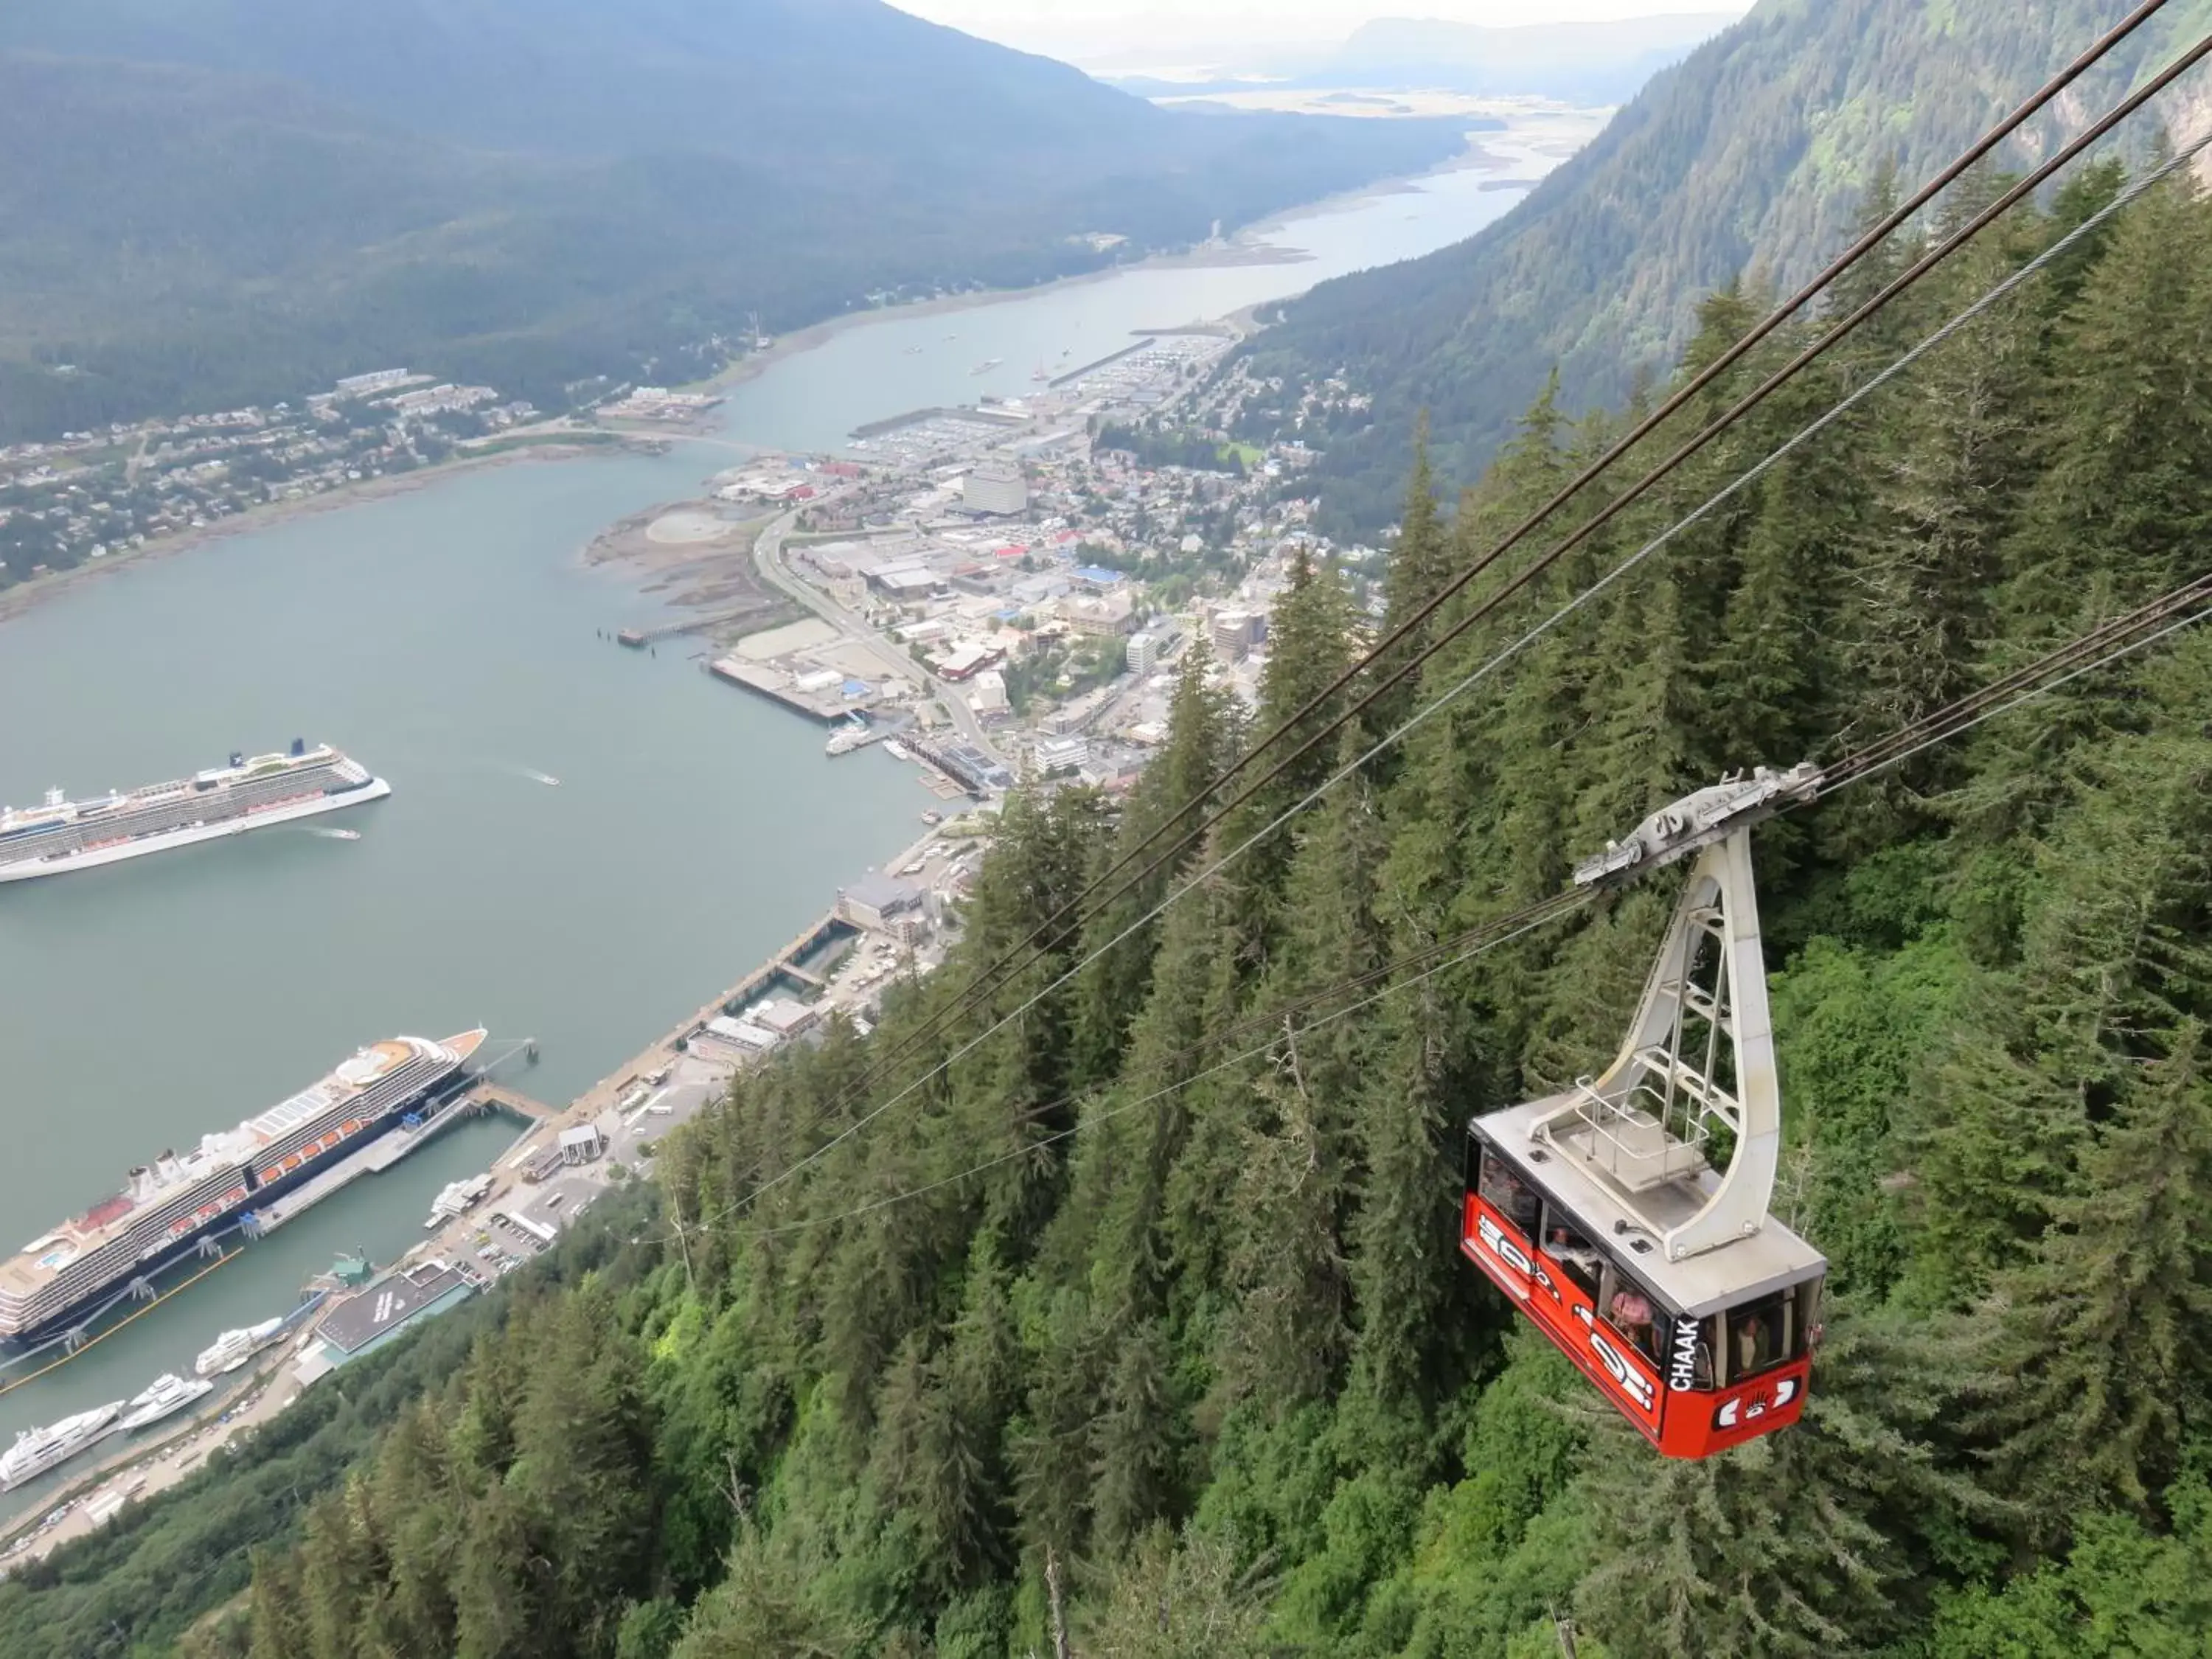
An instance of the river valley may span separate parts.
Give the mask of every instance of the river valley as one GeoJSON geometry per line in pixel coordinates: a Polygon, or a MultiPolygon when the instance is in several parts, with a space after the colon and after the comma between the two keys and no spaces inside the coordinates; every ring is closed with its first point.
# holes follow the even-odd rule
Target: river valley
{"type": "MultiPolygon", "coordinates": [[[[391,799],[319,822],[358,830],[357,842],[285,827],[0,892],[0,1249],[9,1249],[117,1187],[125,1166],[258,1111],[313,1081],[358,1046],[402,1030],[436,1037],[483,1023],[501,1039],[538,1038],[543,1061],[513,1080],[542,1100],[567,1101],[830,906],[837,888],[913,841],[933,798],[880,750],[828,760],[819,729],[708,678],[684,639],[630,653],[599,636],[661,614],[617,569],[586,567],[580,552],[605,526],[653,502],[685,498],[737,448],[837,449],[855,425],[914,408],[1021,393],[1040,362],[1056,373],[1129,344],[1130,331],[1215,318],[1363,266],[1424,253],[1470,234],[1520,199],[1518,185],[1585,131],[1564,125],[1488,138],[1491,161],[1285,219],[1249,239],[1303,260],[1150,265],[964,308],[873,316],[733,386],[715,432],[656,457],[632,453],[459,472],[413,491],[252,528],[70,588],[0,623],[0,799],[22,804],[54,784],[80,793],[153,781],[303,737],[337,743],[394,785],[391,799]]],[[[447,1179],[486,1165],[518,1126],[466,1124],[391,1173],[359,1182],[68,1367],[0,1398],[0,1435],[139,1389],[160,1370],[182,1368],[219,1330],[289,1310],[301,1280],[350,1247],[386,1261],[415,1239],[429,1196],[447,1179]]],[[[41,1482],[0,1503],[2,1515],[38,1501],[41,1482]]]]}

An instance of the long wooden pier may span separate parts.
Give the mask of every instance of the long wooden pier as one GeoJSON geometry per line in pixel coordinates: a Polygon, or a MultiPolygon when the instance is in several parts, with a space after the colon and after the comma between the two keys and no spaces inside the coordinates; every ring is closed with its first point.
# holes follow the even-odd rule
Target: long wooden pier
{"type": "Polygon", "coordinates": [[[617,643],[633,649],[642,649],[657,641],[760,617],[783,607],[782,600],[770,597],[734,608],[686,618],[680,618],[643,629],[622,629],[616,636],[617,643]]]}

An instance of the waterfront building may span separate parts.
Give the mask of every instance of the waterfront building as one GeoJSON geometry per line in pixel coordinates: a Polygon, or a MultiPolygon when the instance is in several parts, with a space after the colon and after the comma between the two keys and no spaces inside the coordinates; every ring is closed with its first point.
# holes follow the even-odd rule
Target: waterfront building
{"type": "Polygon", "coordinates": [[[607,1145],[606,1138],[596,1123],[587,1123],[562,1131],[558,1139],[558,1146],[562,1164],[568,1165],[580,1165],[595,1161],[605,1151],[607,1145]]]}
{"type": "Polygon", "coordinates": [[[372,1284],[331,1313],[318,1331],[315,1342],[295,1368],[297,1379],[303,1387],[379,1348],[420,1322],[453,1307],[473,1293],[477,1287],[457,1267],[436,1258],[398,1271],[372,1284]]]}
{"type": "Polygon", "coordinates": [[[818,1009],[791,999],[775,999],[761,1004],[749,1012],[749,1018],[756,1024],[769,1030],[781,1039],[787,1041],[798,1037],[818,1024],[821,1016],[818,1009]]]}
{"type": "Polygon", "coordinates": [[[924,898],[921,889],[908,882],[872,871],[841,892],[836,908],[839,918],[872,932],[890,932],[894,919],[921,908],[924,898]]]}

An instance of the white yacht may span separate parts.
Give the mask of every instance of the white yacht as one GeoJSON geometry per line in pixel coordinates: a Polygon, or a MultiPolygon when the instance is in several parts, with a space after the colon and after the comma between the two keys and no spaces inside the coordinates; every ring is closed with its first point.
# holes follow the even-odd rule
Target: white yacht
{"type": "Polygon", "coordinates": [[[0,1457],[0,1492],[9,1491],[70,1459],[107,1431],[123,1410],[123,1402],[118,1401],[70,1416],[45,1428],[19,1431],[13,1447],[0,1457]]]}
{"type": "Polygon", "coordinates": [[[207,1378],[233,1371],[244,1365],[252,1356],[276,1336],[283,1322],[281,1318],[272,1318],[249,1328],[236,1328],[224,1333],[195,1359],[195,1371],[199,1377],[207,1378]]]}
{"type": "Polygon", "coordinates": [[[215,1385],[210,1380],[185,1380],[173,1374],[164,1374],[128,1403],[118,1429],[127,1432],[149,1425],[173,1414],[211,1392],[215,1385]]]}

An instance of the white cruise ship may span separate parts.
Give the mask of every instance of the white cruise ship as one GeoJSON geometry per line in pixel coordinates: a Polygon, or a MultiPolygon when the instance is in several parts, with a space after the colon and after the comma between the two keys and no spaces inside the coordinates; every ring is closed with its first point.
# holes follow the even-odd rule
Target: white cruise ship
{"type": "Polygon", "coordinates": [[[58,788],[49,792],[42,805],[29,809],[0,808],[0,882],[16,881],[88,868],[349,807],[388,796],[391,787],[337,750],[295,739],[289,752],[252,757],[234,752],[228,766],[203,771],[190,778],[82,799],[68,799],[58,788]]]}
{"type": "Polygon", "coordinates": [[[251,1327],[226,1331],[195,1359],[195,1371],[200,1378],[208,1378],[235,1370],[246,1364],[252,1356],[276,1339],[284,1322],[280,1318],[272,1318],[251,1327]]]}
{"type": "Polygon", "coordinates": [[[9,1491],[67,1462],[106,1432],[123,1410],[123,1402],[117,1401],[64,1419],[48,1427],[19,1431],[13,1447],[0,1457],[0,1492],[9,1491]]]}
{"type": "Polygon", "coordinates": [[[126,1432],[144,1427],[172,1415],[211,1392],[215,1385],[207,1380],[185,1380],[173,1374],[164,1374],[128,1403],[118,1429],[126,1432]]]}
{"type": "Polygon", "coordinates": [[[137,1279],[149,1280],[210,1237],[234,1230],[252,1208],[272,1202],[414,1114],[432,1114],[470,1081],[465,1066],[488,1035],[480,1028],[438,1042],[409,1036],[389,1039],[361,1050],[312,1087],[180,1154],[173,1149],[129,1171],[123,1188],[39,1236],[0,1263],[0,1347],[27,1346],[92,1317],[137,1279]]]}

